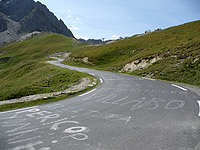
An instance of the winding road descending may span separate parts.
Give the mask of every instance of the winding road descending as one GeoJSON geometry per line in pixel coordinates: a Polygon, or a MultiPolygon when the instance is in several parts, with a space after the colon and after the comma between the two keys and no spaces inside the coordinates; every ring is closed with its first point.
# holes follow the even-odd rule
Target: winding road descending
{"type": "Polygon", "coordinates": [[[0,113],[0,150],[193,150],[200,140],[200,130],[199,103],[200,98],[195,94],[179,86],[155,80],[126,75],[95,70],[75,67],[64,65],[57,61],[51,61],[49,63],[70,69],[88,73],[95,76],[99,79],[99,86],[88,92],[75,97],[57,102],[47,104],[18,110],[4,112],[0,113]]]}

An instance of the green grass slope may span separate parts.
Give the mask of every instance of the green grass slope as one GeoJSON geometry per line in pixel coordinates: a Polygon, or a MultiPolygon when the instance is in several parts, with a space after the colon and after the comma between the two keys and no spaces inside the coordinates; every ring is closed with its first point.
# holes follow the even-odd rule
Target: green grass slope
{"type": "Polygon", "coordinates": [[[71,59],[66,59],[65,62],[67,64],[88,67],[105,70],[118,72],[120,70],[128,63],[132,62],[136,60],[142,61],[144,59],[149,60],[154,57],[158,56],[163,58],[147,68],[131,72],[130,74],[142,76],[146,76],[159,79],[173,81],[182,82],[186,83],[200,86],[200,21],[196,21],[173,27],[164,30],[153,32],[149,34],[138,36],[137,35],[118,41],[108,44],[97,46],[92,46],[77,48],[72,50],[71,59]],[[87,57],[89,58],[89,63],[83,63],[82,58],[87,57]]]}
{"type": "Polygon", "coordinates": [[[48,61],[47,54],[50,54],[63,51],[67,51],[76,47],[84,46],[85,45],[71,38],[66,37],[62,35],[56,34],[51,34],[45,33],[33,37],[23,41],[9,44],[0,48],[0,101],[5,100],[17,98],[30,95],[37,94],[52,92],[67,89],[70,84],[74,83],[78,83],[82,77],[85,77],[89,75],[69,70],[58,67],[45,63],[46,59],[48,61]]]}

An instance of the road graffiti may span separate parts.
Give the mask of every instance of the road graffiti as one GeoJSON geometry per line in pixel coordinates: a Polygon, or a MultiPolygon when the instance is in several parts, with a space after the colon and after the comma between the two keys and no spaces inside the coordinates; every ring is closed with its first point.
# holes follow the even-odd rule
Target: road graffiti
{"type": "Polygon", "coordinates": [[[145,97],[141,97],[137,99],[133,99],[129,96],[126,96],[119,98],[120,96],[115,94],[105,95],[98,95],[94,94],[88,97],[83,99],[83,101],[88,100],[93,100],[94,102],[98,102],[98,103],[115,105],[126,106],[132,106],[131,110],[142,108],[146,108],[150,110],[155,110],[159,108],[165,109],[167,110],[171,110],[183,108],[184,104],[185,106],[185,101],[181,100],[172,99],[154,98],[150,99],[145,97]]]}
{"type": "Polygon", "coordinates": [[[25,144],[27,145],[22,145],[9,149],[10,150],[50,150],[50,148],[48,147],[42,147],[39,149],[34,148],[39,145],[43,144],[43,142],[41,141],[36,141],[36,142],[25,144]]]}
{"type": "Polygon", "coordinates": [[[168,109],[175,109],[182,108],[184,106],[185,102],[180,100],[174,100],[167,103],[167,105],[163,108],[168,109]]]}
{"type": "Polygon", "coordinates": [[[32,108],[20,111],[13,112],[8,114],[4,117],[0,118],[1,121],[0,124],[2,127],[7,138],[6,142],[10,146],[9,150],[51,150],[51,144],[56,144],[60,142],[64,142],[69,140],[82,141],[89,139],[88,133],[91,132],[90,128],[86,126],[82,125],[81,121],[78,121],[76,116],[83,118],[90,118],[95,120],[107,121],[124,125],[128,124],[132,118],[131,116],[125,116],[121,114],[117,114],[111,113],[101,112],[97,110],[87,110],[79,108],[69,107],[60,106],[56,105],[57,106],[38,108],[32,108]],[[43,137],[46,134],[51,137],[52,140],[47,143],[43,137]],[[58,113],[66,112],[67,116],[63,117],[58,113]],[[30,119],[34,119],[34,122],[29,122],[30,119]],[[45,130],[43,128],[39,128],[39,126],[43,126],[45,130]]]}
{"type": "MultiPolygon", "coordinates": [[[[54,136],[56,131],[57,132],[61,130],[60,140],[66,140],[66,138],[74,140],[81,141],[88,139],[88,135],[86,135],[90,130],[89,128],[81,125],[80,121],[70,120],[67,118],[61,118],[60,114],[51,112],[51,109],[55,110],[56,109],[60,110],[60,108],[64,108],[57,105],[58,106],[46,108],[48,110],[43,110],[39,108],[33,108],[20,111],[14,112],[5,117],[0,118],[2,126],[4,129],[4,134],[6,134],[8,138],[7,140],[7,144],[11,146],[13,145],[14,146],[8,150],[46,150],[52,149],[48,145],[48,147],[44,146],[45,142],[43,140],[42,135],[44,134],[41,128],[40,128],[36,126],[41,125],[45,127],[49,125],[49,132],[53,131],[55,133],[50,133],[49,136],[54,136]],[[36,123],[36,124],[29,122],[31,118],[35,119],[36,123]],[[42,148],[37,148],[40,147],[42,148]]],[[[75,114],[81,111],[82,110],[76,110],[72,109],[71,114],[75,114]]],[[[50,142],[55,145],[58,141],[57,139],[50,142]]]]}
{"type": "Polygon", "coordinates": [[[152,96],[155,96],[155,94],[164,95],[162,94],[169,95],[185,95],[188,93],[185,91],[179,91],[165,90],[153,90],[147,89],[143,92],[146,93],[152,96]]]}

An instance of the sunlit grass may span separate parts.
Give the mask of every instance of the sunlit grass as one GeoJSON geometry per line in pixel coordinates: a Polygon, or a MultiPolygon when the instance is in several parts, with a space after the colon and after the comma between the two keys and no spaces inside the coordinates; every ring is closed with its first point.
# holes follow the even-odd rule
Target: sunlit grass
{"type": "Polygon", "coordinates": [[[135,60],[150,59],[157,56],[161,57],[162,59],[146,69],[132,72],[129,74],[144,76],[150,76],[154,78],[166,80],[182,82],[186,83],[200,86],[200,68],[199,64],[200,54],[200,21],[193,22],[169,28],[164,30],[153,32],[149,34],[141,36],[134,36],[118,41],[108,44],[97,46],[82,47],[73,49],[71,54],[72,59],[66,59],[65,62],[67,64],[93,68],[117,72],[123,68],[126,64],[131,62],[135,60]],[[90,64],[83,63],[82,58],[89,57],[90,64]],[[189,68],[186,64],[190,63],[189,68]]]}
{"type": "Polygon", "coordinates": [[[89,76],[89,75],[82,73],[58,67],[45,63],[46,60],[48,60],[47,56],[53,53],[65,51],[69,51],[75,47],[84,46],[85,44],[79,42],[71,38],[62,35],[56,34],[49,34],[45,33],[20,42],[11,43],[0,48],[0,59],[2,58],[9,57],[9,60],[0,61],[0,100],[5,100],[17,98],[30,95],[60,91],[66,89],[73,83],[78,83],[81,78],[89,76]]]}

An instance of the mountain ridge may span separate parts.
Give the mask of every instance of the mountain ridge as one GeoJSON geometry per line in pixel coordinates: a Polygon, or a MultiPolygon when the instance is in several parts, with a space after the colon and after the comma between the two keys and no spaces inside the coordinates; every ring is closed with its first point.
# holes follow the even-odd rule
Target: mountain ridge
{"type": "MultiPolygon", "coordinates": [[[[8,18],[20,24],[21,25],[20,29],[15,33],[18,35],[28,32],[28,33],[36,31],[42,32],[43,31],[48,31],[64,35],[70,37],[74,38],[74,36],[72,32],[67,27],[61,19],[59,21],[58,19],[45,5],[39,2],[36,2],[32,0],[1,0],[0,3],[0,12],[4,14],[8,18]]],[[[0,19],[2,20],[0,24],[0,31],[2,31],[6,29],[5,25],[7,24],[8,27],[8,24],[6,20],[6,19],[0,19]]],[[[12,40],[8,41],[0,42],[1,43],[7,43],[16,40],[16,38],[12,38],[12,40]]]]}

